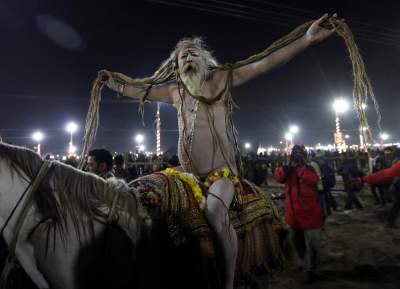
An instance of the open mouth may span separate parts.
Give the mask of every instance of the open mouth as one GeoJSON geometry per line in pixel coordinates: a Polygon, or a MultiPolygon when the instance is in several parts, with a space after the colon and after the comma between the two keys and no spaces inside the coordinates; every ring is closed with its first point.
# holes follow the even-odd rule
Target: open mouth
{"type": "Polygon", "coordinates": [[[187,73],[191,73],[196,71],[196,68],[190,63],[189,63],[185,65],[184,72],[187,73]]]}

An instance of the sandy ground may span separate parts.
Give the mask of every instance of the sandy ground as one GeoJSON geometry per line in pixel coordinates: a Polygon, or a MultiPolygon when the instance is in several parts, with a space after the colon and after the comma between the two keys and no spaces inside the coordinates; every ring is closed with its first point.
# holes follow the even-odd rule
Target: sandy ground
{"type": "MultiPolygon", "coordinates": [[[[322,232],[321,259],[316,282],[312,284],[302,284],[304,277],[301,268],[297,267],[288,268],[283,272],[275,275],[268,283],[266,279],[259,279],[261,288],[280,289],[306,288],[313,289],[337,289],[341,288],[348,289],[370,289],[374,288],[385,289],[400,289],[400,220],[397,220],[397,228],[387,228],[383,222],[391,204],[381,207],[375,205],[368,186],[360,194],[360,198],[365,207],[363,210],[358,210],[335,212],[328,217],[322,232]]],[[[344,208],[345,192],[335,192],[335,198],[339,204],[339,208],[344,208]]],[[[269,190],[281,191],[282,188],[272,183],[269,190]]]]}

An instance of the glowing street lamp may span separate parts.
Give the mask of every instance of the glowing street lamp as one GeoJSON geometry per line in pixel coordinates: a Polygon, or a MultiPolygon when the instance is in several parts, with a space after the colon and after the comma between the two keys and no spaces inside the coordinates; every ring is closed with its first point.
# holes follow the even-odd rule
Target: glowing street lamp
{"type": "Polygon", "coordinates": [[[391,137],[386,133],[381,133],[380,136],[381,140],[385,141],[389,139],[391,137]]]}
{"type": "Polygon", "coordinates": [[[72,156],[75,155],[76,151],[76,147],[73,144],[73,135],[78,129],[78,125],[74,122],[69,122],[66,126],[66,130],[70,135],[70,140],[68,150],[68,156],[72,156]]]}
{"type": "Polygon", "coordinates": [[[66,126],[66,131],[70,133],[70,134],[74,134],[77,130],[78,129],[78,125],[74,122],[69,122],[66,126]]]}
{"type": "Polygon", "coordinates": [[[136,148],[136,152],[139,153],[145,150],[143,149],[145,148],[143,144],[144,138],[145,137],[141,134],[137,134],[135,137],[135,142],[137,143],[136,148]]]}
{"type": "Polygon", "coordinates": [[[135,141],[139,144],[141,144],[144,140],[144,136],[141,134],[137,134],[135,137],[135,141]]]}
{"type": "Polygon", "coordinates": [[[289,128],[289,132],[294,135],[298,133],[299,131],[299,127],[296,125],[291,125],[289,128]]]}
{"type": "Polygon", "coordinates": [[[390,137],[387,133],[384,132],[380,134],[381,144],[380,143],[382,150],[384,147],[385,140],[386,142],[390,137]]]}
{"type": "Polygon", "coordinates": [[[245,149],[248,150],[251,148],[251,144],[248,142],[247,141],[244,145],[245,149]]]}
{"type": "Polygon", "coordinates": [[[338,98],[340,99],[335,99],[333,103],[333,108],[337,114],[340,114],[345,112],[349,109],[350,105],[349,105],[348,101],[342,98],[338,98]]]}
{"type": "Polygon", "coordinates": [[[289,127],[289,131],[287,132],[291,135],[290,138],[290,142],[291,142],[290,144],[292,148],[294,144],[294,137],[299,131],[299,127],[296,125],[290,125],[289,127]]]}
{"type": "Polygon", "coordinates": [[[37,144],[38,145],[34,148],[36,148],[36,151],[40,156],[41,152],[41,141],[43,140],[44,136],[42,132],[38,131],[37,131],[33,133],[31,137],[32,137],[32,138],[37,144]]]}

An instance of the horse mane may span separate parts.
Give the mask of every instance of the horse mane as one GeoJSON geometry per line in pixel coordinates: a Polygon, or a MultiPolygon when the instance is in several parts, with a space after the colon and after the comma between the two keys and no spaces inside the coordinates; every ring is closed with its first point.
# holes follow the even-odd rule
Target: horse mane
{"type": "MultiPolygon", "coordinates": [[[[128,215],[129,219],[133,218],[139,221],[146,216],[145,211],[138,200],[135,193],[124,181],[115,179],[104,180],[96,175],[82,171],[57,161],[52,161],[52,166],[46,177],[35,194],[35,203],[39,212],[42,217],[41,223],[45,223],[49,225],[48,229],[58,230],[61,236],[68,231],[68,223],[71,222],[80,241],[81,235],[89,233],[92,237],[94,233],[94,221],[104,222],[115,221],[123,214],[128,215]]],[[[12,162],[22,170],[29,178],[33,178],[37,173],[43,161],[38,154],[26,148],[0,143],[0,156],[5,158],[12,162]]]]}
{"type": "Polygon", "coordinates": [[[13,162],[16,165],[24,172],[27,177],[31,179],[35,177],[41,166],[43,161],[39,155],[35,152],[29,149],[0,142],[0,157],[3,157],[8,160],[13,162]]]}

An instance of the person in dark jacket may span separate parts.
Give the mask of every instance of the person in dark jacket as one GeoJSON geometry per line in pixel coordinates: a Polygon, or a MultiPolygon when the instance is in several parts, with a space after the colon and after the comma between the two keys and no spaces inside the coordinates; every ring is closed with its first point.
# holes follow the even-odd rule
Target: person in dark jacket
{"type": "Polygon", "coordinates": [[[114,165],[115,163],[114,172],[114,176],[117,178],[124,179],[122,180],[129,181],[129,175],[128,171],[124,168],[124,156],[119,154],[114,157],[114,165]]]}
{"type": "Polygon", "coordinates": [[[319,178],[314,170],[306,164],[307,154],[303,146],[295,145],[292,150],[289,163],[285,165],[278,167],[274,175],[276,181],[285,184],[285,202],[284,206],[285,214],[285,220],[288,225],[291,239],[298,255],[304,261],[305,279],[306,283],[314,281],[315,271],[319,260],[320,240],[320,230],[323,224],[323,216],[317,193],[317,186],[319,182],[319,178]]]}
{"type": "Polygon", "coordinates": [[[113,160],[112,155],[108,150],[102,149],[94,149],[88,152],[87,169],[88,171],[97,175],[104,179],[108,179],[114,176],[112,172],[113,164],[113,160]]]}
{"type": "Polygon", "coordinates": [[[339,175],[341,175],[343,180],[344,185],[344,189],[347,194],[347,198],[346,203],[344,210],[349,210],[353,209],[353,205],[359,209],[362,209],[363,207],[356,194],[361,188],[359,187],[357,182],[360,177],[360,173],[357,166],[357,163],[353,157],[349,154],[342,154],[342,161],[340,165],[337,170],[339,175]]]}
{"type": "Polygon", "coordinates": [[[323,153],[319,151],[315,155],[311,161],[310,164],[313,168],[317,174],[320,179],[317,188],[320,202],[323,213],[324,219],[331,214],[331,208],[337,212],[337,204],[330,190],[335,186],[336,182],[335,171],[331,164],[327,161],[323,153]]]}
{"type": "MultiPolygon", "coordinates": [[[[396,160],[392,166],[388,168],[366,176],[362,178],[363,182],[370,184],[378,184],[386,182],[392,180],[395,189],[394,194],[395,199],[391,209],[388,215],[387,222],[388,227],[395,227],[395,222],[398,215],[400,211],[400,159],[396,159],[396,160]]],[[[398,158],[400,156],[400,151],[397,149],[396,153],[398,158]]]]}
{"type": "MultiPolygon", "coordinates": [[[[376,184],[371,186],[371,190],[374,197],[377,205],[379,205],[384,206],[389,188],[390,186],[390,182],[386,182],[384,183],[376,184]]],[[[374,164],[372,168],[373,169],[373,173],[383,170],[389,167],[387,161],[383,152],[379,152],[378,155],[375,160],[374,164]]]]}

